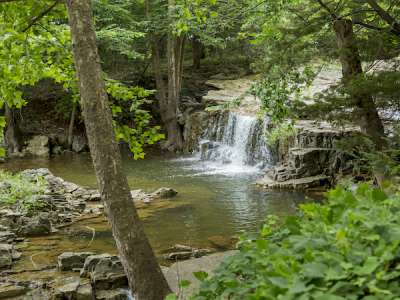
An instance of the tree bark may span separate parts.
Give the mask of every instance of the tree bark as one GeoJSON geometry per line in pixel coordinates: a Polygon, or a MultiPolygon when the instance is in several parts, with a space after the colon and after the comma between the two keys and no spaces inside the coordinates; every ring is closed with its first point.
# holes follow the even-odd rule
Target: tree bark
{"type": "MultiPolygon", "coordinates": [[[[349,85],[358,78],[363,75],[363,71],[357,45],[354,37],[352,20],[340,19],[334,22],[333,27],[336,33],[337,41],[342,68],[343,82],[345,85],[349,85]]],[[[368,94],[350,87],[349,92],[356,108],[356,114],[355,119],[358,120],[360,126],[363,133],[367,134],[374,142],[378,148],[382,148],[385,144],[384,137],[384,128],[372,96],[368,94]]]]}
{"type": "Polygon", "coordinates": [[[7,147],[7,151],[8,155],[10,155],[17,152],[20,152],[21,148],[21,134],[18,123],[18,119],[15,115],[15,111],[11,108],[9,107],[7,103],[5,103],[5,116],[6,120],[5,137],[5,142],[7,147]]]}
{"type": "Polygon", "coordinates": [[[183,147],[183,134],[179,124],[178,123],[178,116],[180,97],[182,84],[183,62],[183,55],[185,38],[182,36],[175,36],[170,32],[168,35],[167,47],[168,65],[168,91],[166,117],[165,115],[166,122],[166,126],[168,137],[168,141],[166,147],[172,150],[181,150],[183,147]]]}
{"type": "MultiPolygon", "coordinates": [[[[170,32],[167,36],[167,60],[168,78],[166,82],[161,71],[161,55],[162,45],[161,40],[157,35],[153,34],[150,36],[150,40],[152,52],[152,65],[156,83],[157,92],[156,96],[159,103],[160,115],[167,133],[167,141],[163,147],[171,151],[181,150],[183,147],[183,135],[181,127],[178,122],[178,117],[180,96],[182,85],[183,64],[185,36],[176,36],[170,32]]],[[[175,0],[168,0],[168,13],[170,17],[175,4],[175,0]]],[[[144,3],[147,17],[150,18],[150,9],[148,0],[144,3]]]]}
{"type": "Polygon", "coordinates": [[[73,136],[74,125],[75,121],[76,109],[77,103],[73,102],[73,105],[71,113],[70,121],[68,131],[67,144],[69,149],[71,149],[72,148],[73,136]]]}
{"type": "Polygon", "coordinates": [[[121,158],[112,123],[112,117],[101,69],[94,28],[92,22],[91,0],[66,0],[73,44],[73,50],[75,65],[79,81],[79,86],[81,97],[81,104],[92,158],[101,196],[105,204],[106,211],[123,265],[128,278],[129,284],[136,300],[160,300],[170,293],[170,289],[164,277],[146,236],[131,197],[129,185],[122,169],[121,158]]]}

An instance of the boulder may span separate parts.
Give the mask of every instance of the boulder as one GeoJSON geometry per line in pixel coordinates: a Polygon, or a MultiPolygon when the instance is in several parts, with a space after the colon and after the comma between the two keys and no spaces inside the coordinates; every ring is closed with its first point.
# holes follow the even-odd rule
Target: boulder
{"type": "Polygon", "coordinates": [[[76,300],[93,300],[93,292],[92,288],[90,284],[81,284],[77,290],[76,295],[76,300]]]}
{"type": "Polygon", "coordinates": [[[74,269],[78,269],[83,268],[85,261],[85,259],[89,256],[94,255],[94,253],[92,252],[65,252],[58,256],[58,266],[61,271],[70,271],[74,269]]]}
{"type": "Polygon", "coordinates": [[[96,289],[112,289],[124,287],[128,287],[128,282],[122,264],[117,256],[106,254],[99,255],[92,255],[87,257],[84,264],[83,268],[81,272],[81,277],[86,277],[90,278],[95,285],[96,289]]]}
{"type": "Polygon", "coordinates": [[[77,291],[80,285],[80,278],[78,277],[69,277],[67,278],[61,278],[58,280],[56,282],[54,290],[54,294],[52,296],[52,300],[76,300],[77,291]]]}
{"type": "Polygon", "coordinates": [[[20,218],[20,226],[18,229],[18,234],[24,236],[37,236],[46,235],[51,233],[51,224],[49,218],[49,214],[47,213],[41,213],[37,216],[31,217],[24,217],[20,218]]]}
{"type": "Polygon", "coordinates": [[[28,141],[27,146],[25,149],[25,153],[35,156],[45,156],[43,157],[49,156],[49,138],[46,136],[41,135],[37,135],[32,138],[28,141]]]}
{"type": "Polygon", "coordinates": [[[13,256],[13,246],[10,244],[0,244],[0,268],[8,268],[12,266],[13,256]]]}

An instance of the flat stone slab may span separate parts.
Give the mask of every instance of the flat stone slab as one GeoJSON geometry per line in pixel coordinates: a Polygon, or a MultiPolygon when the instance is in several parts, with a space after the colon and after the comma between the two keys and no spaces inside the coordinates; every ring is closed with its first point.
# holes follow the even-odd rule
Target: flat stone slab
{"type": "Polygon", "coordinates": [[[189,296],[196,292],[199,287],[201,282],[194,277],[193,273],[195,272],[202,271],[206,272],[211,276],[213,272],[220,264],[224,260],[228,257],[238,253],[235,249],[230,251],[215,253],[210,255],[179,262],[175,263],[169,268],[163,270],[166,278],[172,290],[176,293],[179,291],[179,281],[183,280],[187,280],[191,282],[190,286],[183,290],[183,295],[182,299],[189,299],[189,296]]]}
{"type": "Polygon", "coordinates": [[[300,190],[304,190],[316,187],[328,186],[329,182],[329,177],[325,175],[321,175],[301,178],[297,179],[291,179],[286,181],[280,182],[276,181],[272,179],[267,175],[265,177],[256,182],[256,185],[260,186],[267,189],[277,189],[300,190]]]}

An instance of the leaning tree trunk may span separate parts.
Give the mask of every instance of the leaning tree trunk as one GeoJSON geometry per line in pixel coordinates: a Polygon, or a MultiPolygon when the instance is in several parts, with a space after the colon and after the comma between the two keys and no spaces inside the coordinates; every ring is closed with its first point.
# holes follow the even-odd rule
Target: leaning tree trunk
{"type": "MultiPolygon", "coordinates": [[[[335,20],[333,27],[335,30],[342,68],[343,81],[345,85],[349,85],[362,75],[363,73],[361,62],[353,31],[353,24],[351,20],[343,19],[335,20]]],[[[348,89],[354,91],[349,93],[354,102],[357,114],[355,117],[359,122],[362,132],[370,136],[378,148],[382,148],[385,144],[384,137],[384,128],[375,104],[371,95],[362,91],[355,89],[348,89]]]]}
{"type": "Polygon", "coordinates": [[[8,155],[10,155],[17,152],[20,152],[21,148],[21,134],[18,123],[18,120],[13,109],[9,107],[7,103],[5,103],[5,111],[6,125],[4,137],[5,137],[5,142],[7,147],[7,151],[8,155]]]}
{"type": "Polygon", "coordinates": [[[121,259],[123,265],[128,278],[129,284],[137,300],[161,300],[169,293],[170,289],[162,273],[146,236],[132,200],[127,180],[122,170],[121,157],[117,143],[116,143],[108,97],[105,88],[96,42],[95,30],[92,23],[91,0],[66,0],[73,44],[74,60],[79,82],[82,109],[93,162],[102,199],[104,200],[107,214],[121,259]]]}

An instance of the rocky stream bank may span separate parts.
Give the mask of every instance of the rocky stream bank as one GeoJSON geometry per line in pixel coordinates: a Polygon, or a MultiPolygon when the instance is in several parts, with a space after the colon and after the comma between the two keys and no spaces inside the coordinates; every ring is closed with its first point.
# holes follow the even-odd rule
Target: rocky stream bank
{"type": "MultiPolygon", "coordinates": [[[[34,213],[23,210],[18,204],[0,209],[0,299],[66,299],[70,300],[101,299],[113,300],[131,299],[125,275],[113,244],[103,248],[105,252],[91,251],[91,244],[96,234],[103,234],[97,231],[94,224],[98,222],[105,226],[104,210],[98,191],[84,188],[54,175],[47,169],[24,170],[20,175],[35,182],[39,176],[45,180],[48,188],[36,200],[46,204],[34,213]],[[92,240],[79,248],[63,237],[78,234],[73,229],[73,224],[84,223],[90,221],[86,227],[92,231],[92,240]],[[65,251],[69,246],[71,251],[65,251]]],[[[185,204],[173,199],[178,192],[169,188],[161,188],[152,193],[146,193],[141,190],[132,190],[133,200],[142,218],[146,218],[156,211],[185,204]]],[[[182,260],[199,258],[212,252],[231,249],[234,244],[233,240],[227,240],[221,237],[210,240],[211,248],[199,248],[183,245],[173,245],[159,255],[161,262],[166,265],[182,260]]],[[[10,188],[5,180],[1,184],[4,189],[10,188]]],[[[174,277],[168,267],[164,267],[164,271],[174,277]]]]}

